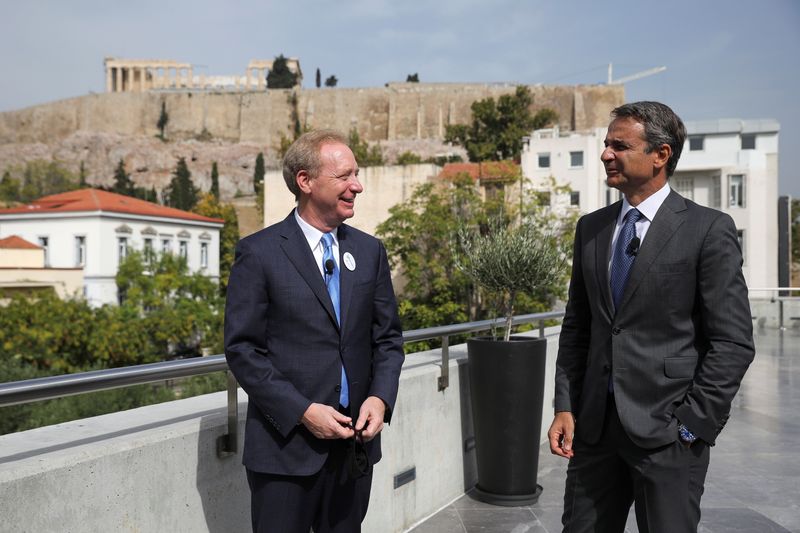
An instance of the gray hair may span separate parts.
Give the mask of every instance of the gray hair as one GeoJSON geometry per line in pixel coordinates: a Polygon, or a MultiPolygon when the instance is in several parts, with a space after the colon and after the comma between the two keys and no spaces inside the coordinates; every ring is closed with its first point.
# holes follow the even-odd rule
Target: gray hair
{"type": "Polygon", "coordinates": [[[321,166],[320,149],[324,144],[335,143],[348,144],[347,138],[340,132],[333,130],[317,130],[305,133],[295,140],[288,149],[283,159],[283,176],[288,188],[294,195],[295,199],[299,199],[301,193],[296,178],[299,171],[304,170],[313,178],[317,177],[321,166]]]}
{"type": "Polygon", "coordinates": [[[666,105],[658,102],[650,101],[642,101],[625,104],[618,107],[611,112],[612,118],[632,118],[644,125],[644,137],[647,144],[646,153],[650,153],[664,144],[670,145],[672,152],[666,167],[667,178],[672,175],[676,167],[684,145],[687,134],[685,126],[679,117],[666,105]]]}

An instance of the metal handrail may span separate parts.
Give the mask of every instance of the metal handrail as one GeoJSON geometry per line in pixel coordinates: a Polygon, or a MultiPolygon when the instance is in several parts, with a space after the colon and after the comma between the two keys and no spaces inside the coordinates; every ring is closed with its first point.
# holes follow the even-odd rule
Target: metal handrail
{"type": "MultiPolygon", "coordinates": [[[[238,408],[237,390],[238,385],[230,372],[224,354],[204,357],[185,359],[46,377],[14,382],[0,383],[0,407],[53,399],[73,395],[82,394],[222,371],[228,371],[228,433],[218,439],[218,455],[222,457],[235,454],[237,446],[238,408]]],[[[441,392],[449,386],[449,337],[488,330],[502,325],[502,318],[412,330],[403,332],[403,343],[440,338],[442,342],[442,359],[438,387],[441,392]]],[[[539,322],[539,336],[544,337],[544,321],[563,317],[564,310],[514,316],[512,320],[513,326],[539,322]]]]}

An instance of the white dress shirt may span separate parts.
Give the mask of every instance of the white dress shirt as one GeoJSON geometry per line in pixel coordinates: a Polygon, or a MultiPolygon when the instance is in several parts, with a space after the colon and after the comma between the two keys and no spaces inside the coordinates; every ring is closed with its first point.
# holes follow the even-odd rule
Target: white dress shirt
{"type": "MultiPolygon", "coordinates": [[[[636,236],[639,238],[640,248],[643,243],[649,227],[657,212],[669,194],[671,190],[667,182],[663,187],[643,201],[636,207],[643,216],[635,223],[636,236]]],[[[623,196],[621,212],[618,217],[614,232],[612,237],[611,250],[608,267],[610,276],[611,264],[613,260],[613,251],[615,250],[617,239],[623,225],[625,217],[629,210],[634,209],[630,204],[627,199],[623,196]]]]}
{"type": "MultiPolygon", "coordinates": [[[[307,223],[299,214],[296,208],[293,214],[305,237],[313,254],[321,276],[324,278],[325,274],[322,263],[324,252],[324,245],[322,241],[323,232],[307,223]]],[[[333,256],[338,268],[339,260],[338,227],[331,232],[333,236],[333,256]]]]}

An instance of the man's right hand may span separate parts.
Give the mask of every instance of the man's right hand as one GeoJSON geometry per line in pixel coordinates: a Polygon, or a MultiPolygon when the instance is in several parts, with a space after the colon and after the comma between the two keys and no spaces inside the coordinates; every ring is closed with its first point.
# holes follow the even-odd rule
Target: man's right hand
{"type": "Polygon", "coordinates": [[[352,419],[344,415],[337,410],[325,404],[313,403],[306,410],[301,419],[302,424],[317,438],[322,439],[345,439],[352,438],[355,432],[352,426],[352,419]]]}
{"type": "Polygon", "coordinates": [[[574,452],[572,448],[575,425],[575,421],[572,412],[557,412],[548,432],[548,436],[551,453],[569,459],[574,456],[574,452]]]}

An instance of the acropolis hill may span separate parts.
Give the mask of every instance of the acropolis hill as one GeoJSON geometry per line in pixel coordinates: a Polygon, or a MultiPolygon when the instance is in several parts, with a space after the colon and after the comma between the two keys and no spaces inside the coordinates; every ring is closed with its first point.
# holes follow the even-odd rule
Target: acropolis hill
{"type": "MultiPolygon", "coordinates": [[[[440,151],[447,124],[468,123],[471,117],[470,105],[477,100],[513,93],[515,84],[393,83],[374,88],[267,89],[259,75],[235,78],[234,86],[222,87],[192,76],[189,64],[163,63],[189,69],[187,76],[154,75],[153,63],[107,59],[106,65],[108,92],[72,98],[0,114],[0,173],[34,159],[56,159],[75,172],[83,160],[91,183],[109,183],[118,159],[123,159],[138,185],[162,187],[179,156],[186,157],[196,182],[201,188],[210,171],[210,160],[218,161],[223,194],[231,195],[237,190],[250,190],[247,181],[252,179],[252,161],[260,150],[275,163],[275,151],[282,135],[291,136],[296,122],[307,128],[335,128],[346,132],[355,128],[362,138],[391,152],[393,146],[431,146],[440,151]],[[155,139],[162,103],[169,116],[165,133],[168,143],[155,139]]],[[[579,130],[607,124],[610,110],[625,102],[623,85],[529,86],[533,99],[532,112],[547,107],[557,111],[561,130],[579,130]]],[[[268,61],[256,64],[263,70],[268,61]]]]}

